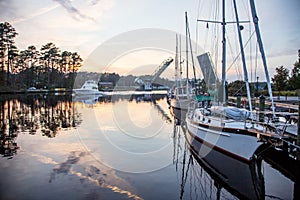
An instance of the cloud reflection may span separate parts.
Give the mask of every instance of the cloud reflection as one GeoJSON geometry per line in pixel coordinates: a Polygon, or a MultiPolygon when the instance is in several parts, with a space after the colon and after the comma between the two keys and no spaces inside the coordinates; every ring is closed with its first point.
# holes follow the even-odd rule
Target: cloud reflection
{"type": "Polygon", "coordinates": [[[115,193],[122,195],[124,195],[128,198],[138,200],[143,199],[131,191],[135,190],[125,180],[121,179],[115,175],[113,170],[109,169],[106,169],[99,165],[95,166],[94,163],[90,163],[93,159],[89,158],[89,153],[85,152],[71,151],[66,160],[60,163],[56,162],[52,158],[37,154],[31,154],[31,156],[37,157],[37,160],[45,164],[50,164],[55,165],[50,175],[49,183],[55,181],[56,176],[61,174],[64,175],[73,175],[77,176],[82,184],[86,183],[91,184],[98,186],[102,188],[108,189],[115,193]],[[75,167],[74,165],[79,165],[75,167]]]}

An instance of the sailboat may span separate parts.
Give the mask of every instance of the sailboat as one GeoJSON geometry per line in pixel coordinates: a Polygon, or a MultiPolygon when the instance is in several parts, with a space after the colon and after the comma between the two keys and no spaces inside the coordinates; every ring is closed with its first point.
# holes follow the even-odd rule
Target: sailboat
{"type": "Polygon", "coordinates": [[[181,61],[181,37],[177,35],[176,36],[176,44],[175,65],[175,82],[174,86],[169,92],[167,101],[170,107],[172,113],[175,119],[178,123],[181,123],[181,121],[184,121],[188,108],[190,102],[190,98],[188,98],[188,94],[190,93],[190,88],[189,87],[188,80],[187,78],[184,86],[184,82],[182,78],[182,65],[183,61],[181,61]]]}
{"type": "MultiPolygon", "coordinates": [[[[208,154],[212,149],[239,160],[247,163],[256,158],[257,149],[263,144],[263,140],[259,138],[267,133],[269,137],[276,137],[276,133],[269,132],[268,133],[264,123],[256,123],[258,118],[252,111],[251,99],[247,68],[246,67],[244,47],[242,42],[241,27],[238,15],[236,1],[232,0],[234,5],[235,22],[229,22],[237,25],[239,45],[247,91],[247,96],[249,100],[249,110],[232,107],[226,105],[227,98],[226,85],[226,35],[225,26],[229,23],[225,19],[225,0],[222,0],[222,21],[217,21],[197,20],[207,22],[218,23],[222,25],[222,78],[220,82],[219,93],[220,93],[218,105],[212,105],[212,106],[197,93],[197,87],[194,97],[194,103],[190,106],[186,117],[186,121],[189,137],[187,137],[190,144],[192,144],[194,140],[205,144],[206,148],[202,149],[208,154]]],[[[259,28],[258,23],[258,18],[253,0],[250,0],[251,11],[258,43],[261,54],[266,76],[270,98],[272,100],[272,92],[268,70],[259,28]]],[[[272,109],[274,113],[274,103],[272,102],[272,109]]]]}
{"type": "MultiPolygon", "coordinates": [[[[181,49],[181,41],[180,36],[178,41],[178,36],[176,36],[176,45],[175,68],[175,86],[173,90],[169,96],[168,101],[172,112],[177,122],[180,123],[184,122],[191,100],[192,95],[194,87],[196,80],[191,80],[189,77],[189,52],[193,53],[191,39],[187,16],[187,12],[185,13],[186,21],[186,33],[185,37],[186,51],[185,49],[186,55],[185,59],[186,67],[185,66],[186,73],[186,77],[184,80],[182,77],[183,70],[182,66],[183,60],[182,62],[181,49]],[[179,42],[179,50],[178,48],[178,44],[179,42]]],[[[194,63],[192,56],[191,57],[192,63],[194,63]]],[[[194,70],[194,64],[193,65],[194,70]]],[[[195,76],[195,71],[194,74],[195,76]]]]}
{"type": "MultiPolygon", "coordinates": [[[[191,138],[191,135],[186,135],[186,139],[188,142],[185,148],[187,147],[191,154],[188,161],[186,161],[188,157],[184,153],[182,161],[183,165],[187,165],[185,172],[182,172],[181,197],[185,190],[186,180],[189,178],[193,179],[192,183],[197,183],[194,185],[190,185],[190,190],[200,197],[201,191],[211,196],[214,190],[216,197],[210,196],[210,198],[221,199],[222,193],[229,199],[231,199],[230,195],[226,194],[226,190],[235,197],[242,199],[265,199],[265,182],[262,167],[262,158],[256,159],[248,163],[237,160],[216,150],[212,149],[208,155],[203,155],[205,144],[191,138]],[[204,175],[206,172],[208,176],[204,175]],[[201,190],[200,188],[207,188],[201,190]],[[212,184],[208,186],[209,183],[212,184]]],[[[180,126],[178,136],[181,130],[186,133],[185,126],[180,126]]],[[[175,127],[177,131],[179,127],[175,127]]]]}

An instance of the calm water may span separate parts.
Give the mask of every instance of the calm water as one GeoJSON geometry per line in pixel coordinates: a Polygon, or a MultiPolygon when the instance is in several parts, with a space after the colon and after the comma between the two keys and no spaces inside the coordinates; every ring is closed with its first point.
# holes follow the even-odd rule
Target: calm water
{"type": "MultiPolygon", "coordinates": [[[[34,95],[6,96],[0,96],[0,164],[0,199],[218,199],[231,199],[246,198],[229,184],[233,177],[219,177],[223,170],[216,172],[205,167],[197,155],[192,153],[184,138],[184,128],[175,125],[164,95],[139,94],[141,95],[115,95],[104,98],[93,97],[77,98],[70,96],[34,95]]],[[[284,171],[272,158],[266,159],[261,164],[263,182],[262,186],[263,196],[267,199],[293,199],[299,186],[294,176],[295,172],[284,171]]],[[[233,170],[237,176],[243,177],[243,172],[233,170]]],[[[243,184],[247,187],[247,180],[238,180],[243,184]]]]}

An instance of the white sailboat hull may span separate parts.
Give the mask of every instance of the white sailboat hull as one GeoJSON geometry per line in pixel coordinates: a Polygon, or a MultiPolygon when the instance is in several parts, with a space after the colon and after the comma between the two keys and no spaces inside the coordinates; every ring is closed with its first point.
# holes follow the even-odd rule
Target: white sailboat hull
{"type": "Polygon", "coordinates": [[[200,163],[199,164],[204,167],[211,176],[216,182],[221,184],[224,188],[237,197],[241,199],[263,199],[265,194],[264,191],[264,178],[261,171],[260,160],[253,160],[249,163],[240,161],[236,159],[217,150],[213,149],[206,155],[203,155],[203,148],[209,148],[208,146],[197,140],[190,134],[186,132],[185,136],[192,154],[195,156],[200,163]]]}
{"type": "Polygon", "coordinates": [[[188,99],[187,96],[182,96],[184,97],[177,97],[169,100],[169,103],[171,111],[176,119],[183,122],[184,121],[185,121],[186,114],[188,110],[189,105],[191,101],[191,100],[188,99]]]}
{"type": "Polygon", "coordinates": [[[202,148],[203,153],[209,153],[211,149],[215,149],[223,153],[236,158],[240,160],[248,162],[252,159],[255,154],[255,152],[262,144],[255,136],[246,134],[241,130],[240,133],[235,133],[223,131],[221,127],[215,127],[203,126],[199,126],[199,123],[194,123],[192,119],[187,118],[186,123],[187,121],[187,126],[188,132],[193,138],[201,142],[206,144],[209,148],[202,148]]]}

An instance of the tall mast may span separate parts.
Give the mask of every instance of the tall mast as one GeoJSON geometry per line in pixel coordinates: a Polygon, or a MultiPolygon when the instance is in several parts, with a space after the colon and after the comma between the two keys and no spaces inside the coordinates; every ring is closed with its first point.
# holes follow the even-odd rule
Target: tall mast
{"type": "Polygon", "coordinates": [[[182,61],[181,50],[181,35],[179,35],[179,72],[180,86],[182,89],[182,64],[181,59],[182,61]]]}
{"type": "Polygon", "coordinates": [[[193,54],[192,44],[191,39],[189,26],[188,21],[187,19],[187,30],[188,36],[189,48],[191,55],[191,59],[193,70],[194,80],[195,84],[197,79],[196,76],[196,72],[194,63],[193,54]]]}
{"type": "Polygon", "coordinates": [[[226,103],[227,100],[226,95],[225,85],[226,81],[226,41],[225,28],[226,24],[225,17],[225,0],[222,0],[222,84],[222,103],[226,103]]]}
{"type": "Polygon", "coordinates": [[[188,64],[188,23],[187,12],[185,12],[186,28],[186,93],[189,94],[189,82],[188,78],[189,80],[188,71],[188,67],[189,69],[188,64]]]}
{"type": "Polygon", "coordinates": [[[249,103],[249,109],[252,114],[252,105],[251,100],[250,89],[248,79],[248,74],[245,59],[245,55],[243,45],[241,32],[240,27],[239,19],[237,9],[236,0],[233,0],[235,13],[236,18],[236,22],[238,31],[239,42],[240,46],[242,61],[243,69],[244,73],[244,77],[246,85],[248,101],[249,103]]]}
{"type": "Polygon", "coordinates": [[[258,19],[254,2],[254,0],[250,0],[250,4],[252,15],[253,20],[255,28],[256,36],[257,36],[257,40],[261,54],[263,64],[267,81],[268,90],[270,98],[272,105],[271,104],[273,115],[274,118],[275,116],[275,110],[273,98],[271,84],[268,69],[265,55],[262,41],[260,33],[260,30],[258,24],[258,19]]]}
{"type": "Polygon", "coordinates": [[[175,75],[176,87],[179,87],[179,77],[178,73],[179,75],[178,62],[178,36],[176,33],[176,47],[175,62],[175,75]]]}

